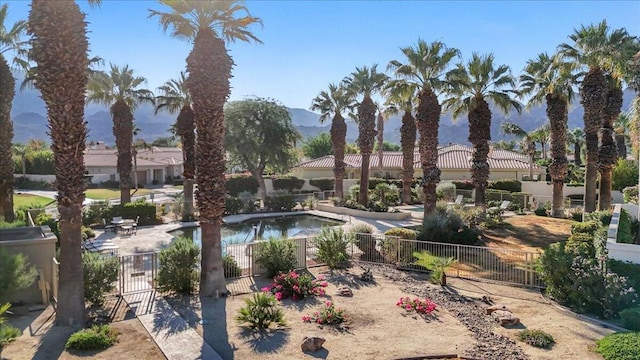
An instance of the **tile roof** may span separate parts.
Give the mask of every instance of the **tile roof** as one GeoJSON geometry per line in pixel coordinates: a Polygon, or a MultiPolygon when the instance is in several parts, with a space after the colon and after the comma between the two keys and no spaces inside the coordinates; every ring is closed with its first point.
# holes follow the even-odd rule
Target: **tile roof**
{"type": "MultiPolygon", "coordinates": [[[[182,156],[182,150],[178,148],[160,148],[154,147],[153,151],[145,149],[138,150],[137,161],[137,166],[149,166],[160,167],[170,165],[180,165],[183,163],[182,156]]],[[[117,149],[88,149],[85,151],[84,158],[85,166],[92,167],[116,167],[117,163],[117,149]]]]}

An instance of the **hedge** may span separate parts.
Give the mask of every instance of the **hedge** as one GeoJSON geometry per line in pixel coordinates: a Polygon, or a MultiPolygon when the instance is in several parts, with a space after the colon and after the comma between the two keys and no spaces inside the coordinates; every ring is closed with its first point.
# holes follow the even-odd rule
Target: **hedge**
{"type": "Polygon", "coordinates": [[[403,185],[402,180],[396,179],[390,179],[374,178],[370,178],[369,181],[369,190],[373,190],[379,183],[385,183],[391,185],[396,185],[398,188],[402,188],[403,185]]]}
{"type": "Polygon", "coordinates": [[[456,187],[457,190],[472,190],[475,188],[474,187],[471,181],[452,181],[452,182],[456,187]]]}
{"type": "Polygon", "coordinates": [[[276,177],[272,178],[273,186],[275,190],[286,190],[290,192],[301,189],[304,185],[306,181],[305,179],[300,179],[296,177],[292,176],[285,177],[276,177]]]}
{"type": "Polygon", "coordinates": [[[134,202],[132,203],[128,203],[124,206],[120,205],[115,205],[110,208],[108,212],[108,218],[105,220],[109,220],[110,218],[119,216],[125,219],[135,219],[139,217],[138,221],[138,225],[142,226],[147,225],[153,225],[161,223],[159,219],[156,216],[156,205],[143,202],[134,202]]]}
{"type": "Polygon", "coordinates": [[[317,179],[311,179],[310,181],[310,185],[318,188],[322,191],[326,191],[333,190],[335,186],[335,179],[333,178],[319,178],[317,179]]]}
{"type": "Polygon", "coordinates": [[[243,175],[238,176],[231,176],[226,179],[225,187],[231,196],[236,197],[240,193],[247,191],[253,194],[258,192],[259,185],[257,180],[253,176],[243,175]]]}
{"type": "Polygon", "coordinates": [[[522,183],[515,179],[504,179],[502,180],[490,181],[488,185],[488,189],[505,190],[511,192],[522,192],[522,183]]]}

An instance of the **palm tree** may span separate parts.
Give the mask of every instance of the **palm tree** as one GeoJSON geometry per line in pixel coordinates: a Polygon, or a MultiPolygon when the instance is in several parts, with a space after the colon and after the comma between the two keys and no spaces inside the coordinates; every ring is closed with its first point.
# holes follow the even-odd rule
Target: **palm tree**
{"type": "Polygon", "coordinates": [[[357,141],[360,151],[362,159],[359,199],[359,203],[364,206],[368,206],[368,189],[369,179],[370,157],[373,150],[374,140],[376,133],[375,127],[376,123],[376,114],[377,107],[370,96],[382,90],[388,78],[386,74],[377,71],[377,65],[374,65],[370,68],[365,66],[358,68],[347,77],[343,81],[350,96],[354,100],[362,94],[362,99],[357,103],[358,107],[357,116],[359,128],[359,135],[357,141]]]}
{"type": "Polygon", "coordinates": [[[502,90],[506,87],[514,88],[516,82],[507,65],[494,66],[494,54],[482,55],[474,53],[466,65],[459,63],[447,76],[449,98],[444,101],[445,108],[452,111],[454,120],[464,112],[468,113],[469,129],[469,135],[468,139],[474,147],[471,166],[472,178],[475,190],[475,205],[485,207],[485,192],[490,171],[487,159],[490,148],[490,139],[491,113],[487,100],[491,101],[498,109],[506,113],[512,108],[519,112],[522,110],[522,105],[511,96],[518,93],[511,89],[502,90]]]}
{"type": "Polygon", "coordinates": [[[132,143],[132,150],[131,148],[133,163],[133,174],[135,190],[134,193],[138,191],[139,186],[138,171],[137,160],[138,150],[147,150],[153,152],[153,146],[148,143],[143,139],[137,137],[132,143]]]}
{"type": "Polygon", "coordinates": [[[577,167],[582,165],[581,156],[581,149],[585,142],[585,136],[584,131],[580,128],[576,128],[568,132],[568,142],[573,145],[574,151],[574,163],[577,167]]]}
{"type": "Polygon", "coordinates": [[[182,216],[184,221],[190,221],[193,217],[193,187],[195,176],[195,142],[196,140],[193,110],[191,104],[191,98],[185,84],[186,82],[186,74],[181,71],[179,80],[173,79],[168,81],[157,89],[163,94],[156,97],[156,113],[163,109],[173,114],[178,113],[178,116],[175,125],[176,134],[180,137],[182,145],[183,163],[183,172],[184,198],[185,204],[182,216]]]}
{"type": "Polygon", "coordinates": [[[549,171],[553,184],[552,217],[564,217],[563,187],[567,173],[567,166],[568,162],[566,156],[568,108],[574,95],[574,85],[577,81],[577,77],[573,72],[572,65],[553,58],[545,53],[540,53],[536,59],[528,61],[523,73],[520,77],[522,95],[532,95],[527,105],[527,109],[546,101],[546,112],[549,119],[549,129],[551,144],[551,152],[552,162],[549,167],[549,171]]]}
{"type": "Polygon", "coordinates": [[[133,112],[139,103],[145,102],[154,103],[152,91],[138,88],[146,82],[146,78],[139,76],[134,76],[133,70],[126,65],[122,67],[111,64],[110,73],[96,72],[91,76],[88,86],[87,100],[109,106],[113,121],[113,132],[116,139],[117,157],[117,169],[120,180],[120,203],[123,205],[131,201],[132,146],[134,133],[133,122],[133,112]]]}
{"type": "Polygon", "coordinates": [[[416,122],[418,131],[420,135],[419,147],[423,176],[422,186],[424,197],[424,215],[434,212],[437,201],[436,188],[440,180],[441,171],[437,168],[438,150],[437,152],[439,123],[441,108],[436,92],[443,89],[443,78],[453,59],[459,56],[459,50],[447,47],[443,42],[436,42],[429,44],[420,38],[416,45],[400,49],[406,58],[406,64],[396,60],[389,61],[388,68],[394,72],[395,76],[414,84],[418,89],[418,104],[416,112],[416,122]]]}
{"type": "Polygon", "coordinates": [[[533,177],[533,164],[535,159],[536,149],[536,143],[533,137],[521,127],[515,123],[507,122],[503,122],[501,125],[501,129],[504,134],[509,135],[513,135],[520,139],[520,145],[521,151],[527,154],[529,158],[529,178],[532,179],[533,177]]]}
{"type": "Polygon", "coordinates": [[[378,156],[378,167],[381,173],[383,171],[384,141],[384,124],[387,119],[386,115],[381,108],[382,107],[378,107],[377,124],[376,129],[377,127],[377,134],[378,156]]]}
{"type": "Polygon", "coordinates": [[[403,111],[402,124],[400,129],[401,137],[401,145],[403,157],[402,164],[402,179],[403,185],[401,193],[401,202],[407,204],[411,202],[411,186],[413,181],[414,169],[414,153],[416,138],[416,121],[412,113],[414,105],[417,101],[417,87],[415,83],[410,83],[404,80],[391,80],[385,90],[387,97],[388,113],[393,114],[403,111]]]}
{"type": "Polygon", "coordinates": [[[34,84],[39,90],[47,108],[49,128],[56,171],[56,185],[60,235],[59,239],[60,249],[59,285],[56,318],[58,324],[78,326],[84,326],[85,310],[81,244],[82,206],[86,184],[84,177],[85,170],[83,157],[87,133],[84,117],[85,97],[89,72],[88,45],[85,16],[74,1],[62,1],[32,0],[28,21],[28,32],[31,36],[29,58],[34,61],[38,69],[34,74],[34,84]]]}
{"type": "Polygon", "coordinates": [[[225,46],[225,41],[260,41],[247,28],[253,24],[261,23],[259,18],[252,17],[241,1],[160,0],[160,3],[170,8],[168,13],[150,10],[152,16],[157,16],[164,30],[172,28],[172,36],[193,42],[193,48],[186,60],[189,75],[185,83],[191,97],[197,134],[196,147],[196,179],[198,186],[196,197],[199,210],[202,235],[202,246],[200,292],[204,296],[215,296],[226,292],[223,268],[221,241],[221,226],[226,194],[225,185],[225,153],[223,145],[224,133],[224,107],[230,92],[229,82],[233,63],[225,46]]]}
{"type": "Polygon", "coordinates": [[[616,145],[618,152],[618,157],[623,159],[627,159],[627,140],[629,136],[629,130],[631,126],[631,119],[629,114],[620,114],[616,119],[614,123],[614,128],[616,145]]]}
{"type": "Polygon", "coordinates": [[[551,134],[550,125],[548,122],[535,129],[529,133],[529,137],[535,142],[539,142],[541,147],[541,158],[547,160],[547,145],[550,141],[551,134]]]}
{"type": "Polygon", "coordinates": [[[615,109],[621,101],[621,91],[616,90],[617,85],[610,88],[606,75],[610,75],[617,80],[621,75],[620,71],[624,63],[631,58],[631,45],[634,40],[624,28],[611,31],[605,20],[596,25],[583,26],[575,31],[569,37],[573,44],[564,43],[559,46],[559,55],[589,69],[584,77],[580,88],[581,102],[584,107],[584,129],[586,141],[585,202],[585,212],[592,212],[596,210],[596,184],[598,167],[601,173],[600,208],[608,208],[611,200],[611,169],[615,165],[617,152],[612,133],[612,122],[620,111],[615,109]],[[602,128],[603,148],[599,151],[598,146],[598,132],[602,128]]]}
{"type": "Polygon", "coordinates": [[[334,164],[333,171],[335,179],[335,197],[344,198],[343,182],[345,170],[345,165],[344,160],[346,141],[347,126],[342,115],[343,112],[351,109],[354,103],[353,98],[349,96],[344,87],[333,84],[329,84],[329,91],[321,91],[319,95],[314,98],[310,109],[321,113],[319,120],[322,124],[333,114],[330,131],[334,160],[334,164]]]}
{"type": "Polygon", "coordinates": [[[27,26],[25,21],[18,21],[12,25],[8,30],[5,23],[8,12],[8,4],[4,3],[0,8],[0,80],[0,123],[0,219],[4,218],[4,221],[11,222],[15,221],[13,209],[13,192],[14,174],[12,154],[13,124],[10,116],[12,104],[15,93],[15,80],[4,54],[11,50],[17,53],[22,51],[22,43],[21,39],[25,32],[27,26]]]}

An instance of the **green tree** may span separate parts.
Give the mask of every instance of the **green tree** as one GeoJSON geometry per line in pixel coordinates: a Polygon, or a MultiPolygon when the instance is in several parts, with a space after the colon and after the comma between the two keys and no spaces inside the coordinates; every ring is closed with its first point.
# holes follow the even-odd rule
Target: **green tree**
{"type": "Polygon", "coordinates": [[[259,186],[259,195],[262,199],[266,198],[266,187],[262,176],[266,166],[282,168],[287,168],[293,165],[294,160],[292,149],[301,138],[293,124],[287,108],[273,100],[258,98],[253,98],[241,101],[230,102],[225,109],[225,122],[226,128],[225,143],[229,156],[229,161],[247,169],[258,182],[259,186]]]}
{"type": "Polygon", "coordinates": [[[153,140],[150,144],[151,146],[160,147],[176,147],[178,144],[177,139],[173,136],[161,136],[153,140]]]}
{"type": "Polygon", "coordinates": [[[16,291],[27,288],[35,281],[37,274],[36,268],[30,264],[27,257],[22,254],[11,255],[5,250],[0,251],[0,304],[8,300],[8,296],[16,291]]]}
{"type": "MultiPolygon", "coordinates": [[[[401,150],[401,145],[400,145],[384,140],[383,143],[382,150],[386,152],[396,152],[401,150]]],[[[377,151],[381,149],[379,149],[379,144],[377,141],[374,145],[373,151],[377,151]]]]}
{"type": "Polygon", "coordinates": [[[631,160],[623,159],[621,157],[618,161],[612,172],[612,190],[622,191],[626,187],[633,186],[637,185],[638,181],[638,166],[636,162],[631,160]]]}
{"type": "Polygon", "coordinates": [[[319,158],[333,153],[331,137],[328,133],[322,133],[316,136],[307,138],[303,144],[303,152],[304,156],[308,158],[313,159],[319,158]]]}
{"type": "Polygon", "coordinates": [[[483,55],[473,53],[472,57],[467,64],[458,63],[456,68],[447,75],[448,86],[447,90],[449,98],[444,101],[445,108],[452,110],[454,119],[459,117],[464,112],[468,113],[469,129],[469,140],[474,148],[471,167],[472,179],[475,190],[475,205],[485,207],[485,192],[490,171],[487,159],[491,137],[490,130],[492,115],[487,100],[491,101],[498,109],[506,113],[512,108],[520,112],[522,108],[521,104],[513,98],[515,83],[515,79],[510,73],[510,68],[506,65],[495,66],[493,54],[483,55]]]}

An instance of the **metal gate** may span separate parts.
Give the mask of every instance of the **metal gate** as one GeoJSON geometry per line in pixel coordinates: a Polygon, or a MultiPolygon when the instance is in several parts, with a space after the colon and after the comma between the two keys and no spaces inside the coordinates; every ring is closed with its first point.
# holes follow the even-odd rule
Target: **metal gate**
{"type": "Polygon", "coordinates": [[[119,288],[120,294],[124,294],[147,291],[154,290],[156,286],[156,280],[158,268],[158,252],[119,256],[120,266],[119,288]]]}

